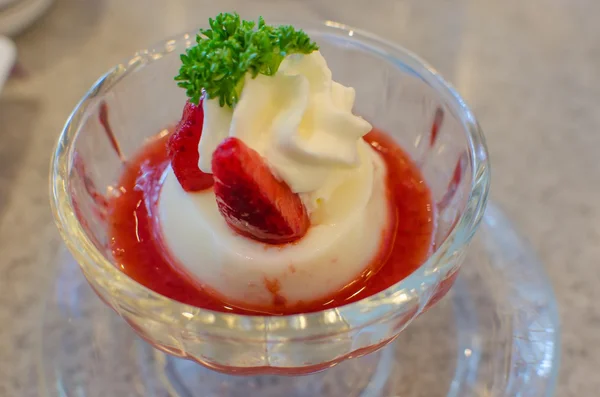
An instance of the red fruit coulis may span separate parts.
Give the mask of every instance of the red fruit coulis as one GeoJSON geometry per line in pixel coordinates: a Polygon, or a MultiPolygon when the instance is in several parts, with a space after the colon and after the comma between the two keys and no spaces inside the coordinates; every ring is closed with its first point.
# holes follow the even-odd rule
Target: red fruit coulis
{"type": "Polygon", "coordinates": [[[289,306],[277,299],[266,309],[262,307],[260,312],[236,307],[205,290],[179,270],[173,259],[168,257],[161,244],[155,210],[158,201],[162,177],[169,162],[166,146],[168,135],[160,135],[150,141],[132,158],[125,163],[122,175],[116,187],[119,195],[111,199],[109,205],[109,219],[112,250],[117,265],[127,274],[140,283],[158,293],[180,302],[215,311],[243,314],[291,314],[312,312],[340,306],[366,298],[387,288],[408,276],[426,260],[432,249],[432,237],[434,230],[434,213],[431,193],[418,168],[410,158],[394,141],[381,131],[374,130],[363,138],[383,157],[388,169],[387,182],[391,209],[390,226],[382,240],[382,245],[374,263],[366,264],[366,271],[343,289],[325,299],[309,304],[289,306]]]}

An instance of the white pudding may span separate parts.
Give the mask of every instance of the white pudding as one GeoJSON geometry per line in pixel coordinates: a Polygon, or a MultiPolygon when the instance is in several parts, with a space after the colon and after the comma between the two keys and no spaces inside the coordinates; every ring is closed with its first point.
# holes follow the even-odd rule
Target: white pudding
{"type": "Polygon", "coordinates": [[[328,299],[368,269],[379,253],[383,236],[390,222],[385,163],[376,151],[361,138],[373,128],[369,123],[352,113],[355,97],[355,90],[335,82],[324,58],[318,51],[307,55],[295,54],[285,58],[274,76],[246,76],[238,103],[233,107],[221,107],[218,98],[203,100],[204,119],[199,148],[199,169],[210,174],[213,152],[226,137],[236,137],[260,154],[275,176],[286,183],[294,193],[299,195],[309,215],[311,225],[306,235],[298,241],[281,246],[269,245],[240,235],[228,226],[220,213],[212,190],[196,193],[184,192],[170,168],[167,172],[159,200],[159,216],[164,243],[179,267],[202,286],[220,295],[223,300],[237,306],[256,310],[272,308],[274,303],[292,306],[328,299]]]}
{"type": "Polygon", "coordinates": [[[357,172],[329,196],[328,212],[323,214],[319,224],[312,226],[304,237],[295,243],[279,246],[269,245],[241,236],[229,227],[219,212],[212,189],[197,193],[188,193],[183,190],[170,168],[167,172],[160,196],[158,207],[163,239],[170,253],[187,274],[199,283],[220,295],[225,301],[237,306],[253,309],[272,307],[274,300],[283,298],[287,305],[306,304],[329,297],[354,280],[370,265],[380,249],[381,240],[389,221],[389,207],[387,195],[385,162],[366,142],[360,140],[358,150],[361,162],[371,167],[358,167],[364,172],[357,172]],[[362,194],[356,194],[358,186],[363,188],[362,194]]]}

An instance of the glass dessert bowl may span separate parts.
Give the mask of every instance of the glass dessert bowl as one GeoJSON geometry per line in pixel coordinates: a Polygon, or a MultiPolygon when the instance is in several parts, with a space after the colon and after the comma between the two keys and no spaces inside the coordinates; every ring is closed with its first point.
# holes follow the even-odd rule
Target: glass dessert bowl
{"type": "Polygon", "coordinates": [[[429,66],[402,48],[361,31],[331,22],[324,23],[295,23],[317,42],[337,82],[356,88],[355,112],[386,133],[410,155],[430,189],[436,218],[432,255],[411,274],[382,291],[354,302],[323,310],[291,315],[245,315],[211,310],[173,300],[142,285],[119,269],[112,251],[108,206],[125,163],[152,137],[170,134],[167,128],[179,121],[185,101],[185,93],[172,82],[180,65],[180,54],[194,43],[195,33],[186,34],[167,41],[158,47],[140,52],[102,77],[80,102],[69,119],[59,140],[51,171],[52,206],[58,226],[66,243],[93,289],[104,302],[115,310],[139,335],[155,347],[172,355],[190,359],[216,370],[236,374],[274,374],[297,375],[325,369],[343,360],[375,351],[392,340],[415,318],[445,295],[454,281],[469,243],[483,215],[489,186],[489,168],[484,140],[473,115],[455,91],[429,66]]]}

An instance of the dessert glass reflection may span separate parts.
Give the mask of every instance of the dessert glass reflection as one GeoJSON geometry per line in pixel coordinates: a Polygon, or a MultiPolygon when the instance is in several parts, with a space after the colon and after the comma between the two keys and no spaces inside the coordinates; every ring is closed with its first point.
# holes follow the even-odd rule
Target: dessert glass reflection
{"type": "Polygon", "coordinates": [[[102,77],[80,102],[69,119],[59,140],[51,170],[52,206],[58,226],[67,245],[80,265],[86,278],[101,299],[125,319],[140,336],[157,348],[175,356],[191,359],[214,369],[235,374],[257,374],[264,373],[294,375],[322,370],[346,359],[374,351],[388,343],[424,310],[442,298],[452,285],[470,241],[482,216],[488,194],[489,172],[485,143],[474,117],[458,94],[430,67],[406,50],[367,33],[331,22],[325,24],[301,22],[293,25],[304,29],[317,43],[337,81],[356,90],[355,112],[389,135],[408,153],[419,167],[431,191],[437,221],[433,244],[434,250],[428,260],[407,277],[381,292],[352,303],[315,312],[282,316],[244,315],[207,310],[170,299],[141,285],[119,269],[112,255],[107,210],[109,201],[125,162],[149,139],[162,129],[164,134],[179,120],[185,99],[184,92],[172,82],[180,63],[179,55],[194,42],[195,33],[178,36],[154,48],[140,52],[102,77]]]}

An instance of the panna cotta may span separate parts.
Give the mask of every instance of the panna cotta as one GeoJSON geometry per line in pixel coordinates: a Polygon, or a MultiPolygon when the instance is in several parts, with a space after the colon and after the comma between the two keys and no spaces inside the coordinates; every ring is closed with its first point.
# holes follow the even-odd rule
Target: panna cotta
{"type": "Polygon", "coordinates": [[[275,76],[247,77],[239,101],[234,109],[219,105],[218,99],[203,99],[204,118],[199,148],[199,169],[206,173],[212,173],[211,160],[218,145],[227,137],[236,137],[262,156],[274,174],[288,185],[293,193],[298,194],[307,210],[311,225],[304,237],[293,243],[273,246],[239,234],[228,225],[219,211],[214,191],[186,192],[169,167],[160,195],[158,213],[164,242],[175,260],[189,276],[237,306],[259,307],[272,305],[272,301],[285,302],[289,305],[313,302],[334,294],[362,273],[371,269],[380,250],[381,239],[389,227],[390,218],[386,181],[386,167],[379,155],[361,138],[373,128],[368,122],[352,114],[355,91],[335,82],[323,56],[318,51],[308,55],[295,54],[285,58],[275,76]]]}
{"type": "Polygon", "coordinates": [[[157,292],[177,300],[208,309],[244,313],[290,314],[325,309],[358,300],[389,287],[415,270],[430,254],[434,224],[431,195],[416,165],[396,143],[354,113],[355,90],[336,83],[318,46],[303,32],[288,26],[271,27],[261,19],[257,25],[239,19],[235,14],[222,14],[198,35],[197,45],[187,50],[177,80],[189,97],[178,125],[167,134],[150,141],[126,166],[115,192],[119,192],[111,202],[111,246],[117,264],[126,273],[157,292]]]}

